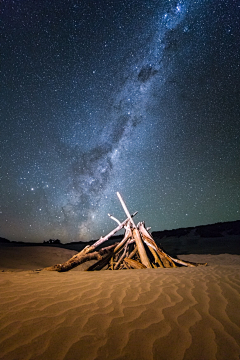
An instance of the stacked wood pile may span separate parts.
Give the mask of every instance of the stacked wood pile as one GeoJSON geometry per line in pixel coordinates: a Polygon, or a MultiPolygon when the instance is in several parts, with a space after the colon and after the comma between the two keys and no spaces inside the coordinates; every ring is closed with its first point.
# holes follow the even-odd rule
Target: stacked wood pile
{"type": "Polygon", "coordinates": [[[180,266],[194,267],[200,265],[208,265],[206,264],[189,262],[174,258],[167,254],[160,248],[157,245],[146,227],[144,222],[140,222],[136,226],[132,218],[138,213],[130,214],[120,194],[117,193],[118,197],[127,216],[127,219],[121,223],[121,222],[109,214],[111,218],[119,224],[116,228],[103,238],[100,238],[97,242],[90,246],[87,246],[81,251],[66,262],[62,264],[58,264],[51,267],[45,268],[45,270],[58,271],[60,272],[67,271],[87,261],[94,260],[98,261],[88,267],[86,271],[101,270],[144,269],[149,268],[174,268],[180,266]],[[105,242],[117,232],[123,228],[125,229],[125,233],[121,242],[103,248],[98,251],[95,249],[105,242]]]}

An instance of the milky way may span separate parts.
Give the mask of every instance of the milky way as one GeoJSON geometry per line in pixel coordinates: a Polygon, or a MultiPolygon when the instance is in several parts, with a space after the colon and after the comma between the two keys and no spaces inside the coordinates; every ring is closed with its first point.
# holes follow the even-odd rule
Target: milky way
{"type": "Polygon", "coordinates": [[[114,225],[107,215],[110,211],[122,220],[124,216],[115,192],[120,191],[129,205],[130,211],[139,210],[139,220],[145,219],[154,230],[238,219],[240,174],[239,153],[240,78],[239,33],[240,8],[235,1],[135,1],[131,2],[53,1],[43,1],[36,5],[26,2],[3,1],[1,31],[3,35],[1,75],[1,153],[0,236],[15,240],[39,241],[57,237],[63,241],[89,240],[100,236],[114,225]]]}

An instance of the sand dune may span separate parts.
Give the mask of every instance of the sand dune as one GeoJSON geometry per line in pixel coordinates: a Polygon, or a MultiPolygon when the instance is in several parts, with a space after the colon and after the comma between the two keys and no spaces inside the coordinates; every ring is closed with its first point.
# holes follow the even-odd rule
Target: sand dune
{"type": "Polygon", "coordinates": [[[76,253],[76,251],[64,249],[56,247],[38,246],[13,246],[15,245],[6,246],[2,245],[0,248],[0,270],[33,270],[46,267],[56,263],[61,263],[66,261],[76,253]]]}
{"type": "MultiPolygon", "coordinates": [[[[146,360],[153,359],[191,359],[203,360],[226,359],[240,359],[240,255],[182,255],[183,259],[209,263],[209,267],[165,269],[88,272],[71,271],[67,273],[61,273],[42,271],[30,271],[33,267],[34,251],[38,254],[38,267],[51,258],[49,253],[57,251],[57,255],[52,254],[52,261],[73,253],[66,254],[64,249],[34,247],[31,251],[27,250],[22,260],[22,267],[26,270],[19,272],[5,271],[0,273],[0,359],[9,360],[34,359],[85,359],[122,359],[146,360]],[[26,271],[27,262],[31,267],[26,271]]],[[[10,263],[9,269],[14,268],[10,263]]]]}

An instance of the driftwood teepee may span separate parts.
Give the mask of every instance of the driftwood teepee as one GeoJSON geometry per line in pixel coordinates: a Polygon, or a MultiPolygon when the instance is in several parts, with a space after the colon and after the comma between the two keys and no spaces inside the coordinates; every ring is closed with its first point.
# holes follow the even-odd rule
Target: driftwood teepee
{"type": "Polygon", "coordinates": [[[102,237],[91,246],[87,246],[81,251],[66,262],[62,264],[58,264],[51,267],[45,268],[45,270],[58,271],[60,272],[67,271],[89,260],[98,260],[94,264],[88,267],[87,271],[107,269],[111,270],[132,269],[159,268],[168,268],[182,266],[194,267],[200,265],[207,265],[207,263],[203,264],[184,261],[172,257],[159,248],[145,226],[145,222],[140,222],[136,226],[132,218],[138,213],[130,214],[120,194],[117,193],[118,197],[127,216],[127,219],[121,223],[117,219],[110,215],[109,216],[118,223],[118,226],[102,239],[102,237]],[[125,234],[121,242],[101,249],[98,251],[95,249],[105,242],[117,232],[125,227],[125,234]]]}

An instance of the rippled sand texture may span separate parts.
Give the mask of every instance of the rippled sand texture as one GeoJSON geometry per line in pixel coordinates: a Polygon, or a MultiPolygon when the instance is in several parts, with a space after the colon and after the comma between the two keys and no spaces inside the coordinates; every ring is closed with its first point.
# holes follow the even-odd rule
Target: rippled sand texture
{"type": "Polygon", "coordinates": [[[189,255],[182,258],[195,261],[208,261],[211,266],[194,268],[111,271],[94,272],[90,273],[75,271],[67,273],[59,273],[43,271],[39,273],[29,271],[0,273],[0,358],[5,360],[38,359],[119,359],[157,360],[178,359],[204,360],[225,359],[240,359],[240,256],[228,255],[189,255]]]}

